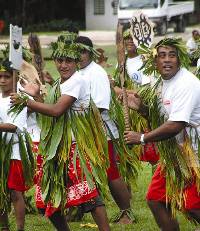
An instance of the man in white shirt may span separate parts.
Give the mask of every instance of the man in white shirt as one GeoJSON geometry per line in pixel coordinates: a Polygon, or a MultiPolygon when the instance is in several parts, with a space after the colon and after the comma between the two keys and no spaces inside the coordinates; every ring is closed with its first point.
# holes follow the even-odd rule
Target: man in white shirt
{"type": "MultiPolygon", "coordinates": [[[[195,165],[199,167],[199,161],[195,153],[198,153],[198,139],[200,136],[200,131],[199,127],[200,123],[200,82],[192,73],[181,67],[182,64],[184,66],[187,61],[187,53],[185,48],[183,51],[183,44],[175,39],[163,39],[156,45],[157,53],[152,63],[157,71],[161,76],[162,80],[160,97],[161,105],[160,116],[164,115],[166,121],[158,127],[147,134],[143,134],[135,132],[125,132],[125,139],[128,144],[142,144],[153,141],[161,141],[176,136],[178,142],[180,146],[185,140],[181,133],[184,129],[188,136],[192,145],[195,165]],[[184,59],[180,60],[180,54],[182,48],[182,56],[184,59]]],[[[178,231],[179,227],[178,222],[173,218],[171,210],[166,201],[166,183],[165,174],[159,165],[155,172],[147,194],[147,198],[148,204],[160,229],[163,231],[167,231],[171,230],[178,231]]],[[[183,209],[194,219],[200,224],[200,197],[194,180],[190,184],[185,186],[184,189],[185,199],[183,209]]],[[[139,98],[133,94],[129,96],[129,106],[144,113],[144,106],[139,98]]],[[[188,158],[186,161],[189,167],[191,165],[188,158]]]]}
{"type": "Polygon", "coordinates": [[[91,40],[88,37],[80,36],[75,40],[76,43],[84,45],[84,47],[81,53],[81,57],[80,66],[81,67],[80,72],[89,83],[90,85],[90,91],[91,97],[94,102],[99,109],[101,113],[102,118],[108,129],[107,132],[110,163],[110,167],[107,171],[108,178],[110,191],[116,203],[122,212],[120,217],[115,221],[117,222],[125,224],[132,222],[134,218],[128,215],[131,213],[130,204],[130,194],[128,190],[127,186],[123,180],[120,176],[117,166],[116,160],[116,156],[113,144],[110,137],[109,132],[111,132],[113,138],[117,139],[119,136],[117,128],[114,122],[110,118],[108,112],[110,104],[111,96],[111,92],[109,80],[108,76],[104,69],[99,65],[93,61],[93,45],[91,40]]]}

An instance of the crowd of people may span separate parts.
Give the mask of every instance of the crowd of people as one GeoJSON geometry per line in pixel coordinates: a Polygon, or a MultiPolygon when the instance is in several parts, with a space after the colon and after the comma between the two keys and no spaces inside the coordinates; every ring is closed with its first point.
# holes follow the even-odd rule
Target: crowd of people
{"type": "Polygon", "coordinates": [[[180,230],[176,217],[176,209],[183,211],[196,222],[200,224],[200,202],[199,185],[200,171],[199,167],[200,109],[200,81],[193,73],[188,70],[191,64],[200,66],[200,57],[194,61],[192,54],[199,49],[198,42],[200,36],[198,30],[192,31],[193,38],[185,45],[181,38],[164,38],[154,46],[148,48],[148,54],[139,54],[129,28],[123,32],[126,59],[125,63],[124,86],[120,85],[120,71],[118,66],[112,79],[96,61],[98,56],[90,38],[71,32],[63,33],[51,46],[54,64],[59,74],[57,80],[48,74],[43,73],[47,90],[46,94],[41,94],[41,84],[37,82],[31,82],[21,76],[19,71],[20,80],[17,84],[18,92],[13,92],[13,70],[6,54],[0,64],[0,98],[2,105],[0,109],[0,128],[1,134],[0,141],[6,148],[1,151],[0,163],[4,173],[0,175],[0,184],[4,184],[2,195],[0,199],[0,230],[9,231],[9,219],[10,203],[12,203],[15,211],[16,222],[18,231],[24,230],[25,220],[25,209],[24,192],[28,190],[35,185],[36,189],[35,202],[39,212],[47,217],[58,231],[70,230],[66,217],[66,212],[73,207],[78,206],[82,213],[90,212],[99,230],[104,231],[111,231],[107,214],[103,195],[110,193],[119,209],[119,215],[112,221],[124,225],[136,222],[134,211],[131,207],[131,199],[135,200],[126,174],[132,171],[134,180],[140,172],[139,167],[142,160],[156,166],[146,197],[147,203],[161,231],[176,231],[180,230]],[[120,123],[124,93],[125,86],[131,124],[131,130],[125,130],[124,120],[120,123]],[[114,114],[111,105],[116,105],[114,114]],[[46,174],[51,171],[51,178],[46,174]]]}

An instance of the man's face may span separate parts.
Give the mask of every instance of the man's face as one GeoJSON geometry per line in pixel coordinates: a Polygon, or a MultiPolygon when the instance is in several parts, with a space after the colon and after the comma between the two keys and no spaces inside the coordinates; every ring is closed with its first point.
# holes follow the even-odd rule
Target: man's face
{"type": "Polygon", "coordinates": [[[56,66],[58,71],[60,75],[62,80],[66,80],[72,76],[76,70],[76,61],[74,59],[62,57],[60,58],[56,58],[55,61],[56,66]]]}
{"type": "Polygon", "coordinates": [[[0,71],[0,87],[2,91],[3,92],[7,92],[12,91],[13,87],[13,78],[11,73],[6,71],[0,71]]]}
{"type": "Polygon", "coordinates": [[[136,53],[136,47],[134,43],[132,38],[130,37],[129,37],[124,40],[125,44],[125,49],[126,47],[127,52],[131,52],[136,53]]]}
{"type": "Polygon", "coordinates": [[[80,64],[80,68],[82,69],[89,65],[92,60],[91,61],[91,57],[90,52],[85,49],[81,51],[81,56],[79,64],[80,64]]]}
{"type": "Polygon", "coordinates": [[[193,34],[193,36],[194,40],[198,40],[200,37],[200,35],[198,31],[194,31],[193,34]]]}
{"type": "Polygon", "coordinates": [[[156,67],[158,71],[163,79],[168,80],[172,78],[178,71],[180,67],[179,61],[178,58],[177,51],[175,47],[167,46],[162,46],[158,48],[157,53],[158,53],[155,62],[156,60],[156,67]]]}

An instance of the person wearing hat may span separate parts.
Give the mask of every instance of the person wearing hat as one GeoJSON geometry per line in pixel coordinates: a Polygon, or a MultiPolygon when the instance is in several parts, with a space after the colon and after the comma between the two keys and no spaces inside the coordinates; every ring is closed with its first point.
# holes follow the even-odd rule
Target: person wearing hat
{"type": "Polygon", "coordinates": [[[11,230],[9,228],[8,215],[11,201],[14,207],[17,226],[17,230],[20,231],[24,230],[25,216],[25,203],[23,193],[28,190],[30,185],[26,181],[26,175],[29,175],[27,171],[25,175],[25,170],[32,171],[28,168],[32,166],[27,165],[25,169],[22,155],[22,151],[21,147],[24,146],[24,142],[23,138],[20,142],[19,136],[22,138],[27,127],[27,109],[25,108],[16,116],[13,115],[13,113],[9,113],[10,105],[10,95],[13,91],[13,69],[11,68],[11,64],[8,60],[8,58],[4,58],[0,64],[0,89],[1,87],[0,99],[1,103],[0,114],[1,150],[1,155],[0,159],[1,167],[1,175],[0,179],[1,183],[1,190],[0,215],[0,230],[5,231],[11,230]],[[4,160],[5,154],[6,156],[4,160]]]}
{"type": "Polygon", "coordinates": [[[130,108],[137,110],[142,114],[147,117],[153,130],[146,134],[130,131],[126,131],[124,137],[127,144],[144,144],[150,142],[157,142],[158,149],[160,154],[159,164],[153,176],[147,195],[147,202],[161,231],[179,231],[179,225],[175,217],[175,212],[177,208],[186,212],[191,218],[200,224],[200,199],[198,186],[199,176],[199,144],[200,132],[199,128],[200,122],[200,81],[190,72],[186,69],[189,65],[189,59],[186,48],[182,40],[178,38],[165,38],[158,43],[154,48],[148,50],[146,60],[144,67],[146,72],[150,74],[154,73],[157,77],[157,82],[154,87],[149,90],[145,89],[145,92],[141,93],[141,97],[137,96],[133,93],[128,96],[128,103],[130,108]]]}
{"type": "MultiPolygon", "coordinates": [[[[60,75],[60,90],[61,94],[57,101],[54,104],[38,102],[30,99],[25,100],[27,107],[34,111],[50,116],[59,118],[62,115],[67,115],[73,119],[73,123],[67,121],[63,123],[63,127],[65,123],[75,126],[78,119],[75,115],[79,112],[81,117],[88,111],[90,96],[90,91],[88,83],[77,71],[77,66],[80,56],[79,47],[73,41],[76,34],[72,33],[67,33],[58,37],[57,42],[51,44],[53,51],[52,56],[55,62],[56,67],[60,75]]],[[[77,150],[84,151],[90,148],[82,142],[84,140],[76,140],[78,128],[71,133],[66,136],[66,139],[72,142],[70,149],[69,160],[67,171],[68,178],[67,181],[67,195],[65,207],[77,206],[81,206],[84,212],[91,212],[92,215],[99,229],[103,231],[109,231],[110,229],[104,204],[99,196],[99,192],[95,184],[94,184],[88,183],[87,178],[82,172],[86,167],[87,168],[86,172],[88,173],[92,170],[87,162],[87,159],[83,160],[79,160],[78,155],[75,167],[73,159],[77,152],[81,155],[81,153],[77,150]],[[81,167],[81,163],[85,163],[84,168],[81,167]],[[79,144],[87,146],[82,148],[79,144]]],[[[38,183],[36,190],[36,204],[40,211],[48,217],[58,231],[70,230],[67,224],[65,216],[61,212],[61,207],[54,207],[51,202],[44,203],[42,196],[41,183],[38,183]]],[[[34,97],[39,97],[40,93],[39,85],[33,84],[24,84],[23,85],[25,92],[34,97]]],[[[19,96],[13,95],[12,98],[12,103],[16,102],[19,96]]],[[[41,181],[43,180],[45,171],[43,166],[43,175],[41,181]]],[[[84,124],[84,117],[80,122],[84,124]]],[[[102,160],[106,163],[106,159],[102,160]]],[[[64,145],[62,142],[62,148],[64,145]]],[[[54,192],[49,192],[50,194],[54,192]]]]}

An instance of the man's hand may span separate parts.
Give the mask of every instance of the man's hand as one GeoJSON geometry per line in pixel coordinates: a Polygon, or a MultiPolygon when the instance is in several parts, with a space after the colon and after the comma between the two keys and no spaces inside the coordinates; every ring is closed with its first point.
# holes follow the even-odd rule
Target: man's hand
{"type": "Polygon", "coordinates": [[[19,94],[15,93],[11,93],[10,96],[10,103],[13,104],[20,104],[21,103],[20,96],[19,94]]]}
{"type": "Polygon", "coordinates": [[[128,144],[140,144],[141,133],[136,132],[132,131],[125,131],[124,134],[124,139],[127,145],[128,144]]]}
{"type": "Polygon", "coordinates": [[[37,97],[36,96],[40,95],[40,84],[39,82],[35,83],[30,83],[22,79],[20,82],[20,83],[23,88],[23,90],[20,90],[20,91],[25,93],[33,97],[37,97]]]}
{"type": "Polygon", "coordinates": [[[51,85],[53,84],[54,80],[53,78],[48,71],[43,71],[42,73],[44,81],[46,82],[44,83],[47,83],[51,85]]]}
{"type": "Polygon", "coordinates": [[[128,107],[137,111],[141,111],[140,110],[142,103],[140,97],[137,93],[131,92],[129,91],[127,95],[128,105],[128,107]]]}

